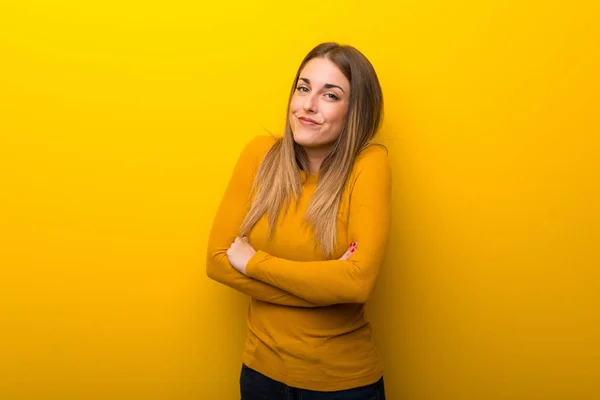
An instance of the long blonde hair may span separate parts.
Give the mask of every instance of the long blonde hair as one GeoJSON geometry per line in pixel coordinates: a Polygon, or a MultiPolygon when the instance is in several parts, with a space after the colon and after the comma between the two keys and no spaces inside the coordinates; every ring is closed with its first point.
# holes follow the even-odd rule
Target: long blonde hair
{"type": "Polygon", "coordinates": [[[289,97],[284,135],[277,140],[265,156],[259,168],[253,184],[250,208],[239,230],[239,236],[245,236],[259,219],[266,213],[269,221],[268,236],[273,233],[282,208],[285,215],[292,200],[297,201],[302,191],[300,170],[309,172],[309,160],[303,147],[295,143],[290,124],[290,103],[298,82],[299,76],[305,65],[314,58],[321,57],[326,58],[335,64],[350,82],[349,106],[343,130],[332,146],[331,151],[323,161],[319,170],[318,185],[305,214],[305,220],[313,229],[315,240],[315,246],[319,246],[327,258],[333,258],[337,238],[336,231],[338,209],[343,191],[350,175],[356,156],[369,145],[377,131],[382,119],[383,109],[383,99],[380,84],[374,69],[365,56],[352,46],[329,42],[320,44],[310,51],[299,66],[289,97]]]}

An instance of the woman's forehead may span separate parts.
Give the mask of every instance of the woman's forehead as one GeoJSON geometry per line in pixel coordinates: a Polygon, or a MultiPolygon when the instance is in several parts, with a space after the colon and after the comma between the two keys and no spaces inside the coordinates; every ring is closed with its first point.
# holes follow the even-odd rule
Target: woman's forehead
{"type": "Polygon", "coordinates": [[[299,77],[300,79],[304,79],[309,81],[311,85],[318,86],[323,86],[327,84],[333,84],[341,87],[345,89],[349,89],[349,81],[338,67],[331,61],[325,58],[318,57],[311,60],[307,63],[301,71],[299,77]]]}

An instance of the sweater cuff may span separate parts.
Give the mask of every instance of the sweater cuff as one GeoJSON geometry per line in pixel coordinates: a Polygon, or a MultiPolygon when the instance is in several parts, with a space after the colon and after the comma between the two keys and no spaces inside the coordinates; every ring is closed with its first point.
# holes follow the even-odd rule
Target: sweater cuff
{"type": "Polygon", "coordinates": [[[247,264],[246,269],[246,276],[256,279],[257,273],[259,275],[260,263],[266,260],[269,256],[268,254],[258,249],[255,254],[251,257],[247,264]]]}

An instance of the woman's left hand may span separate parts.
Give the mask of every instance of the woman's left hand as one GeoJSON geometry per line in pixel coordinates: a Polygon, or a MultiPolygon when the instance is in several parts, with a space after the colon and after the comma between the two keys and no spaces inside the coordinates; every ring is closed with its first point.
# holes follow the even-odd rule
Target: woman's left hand
{"type": "Polygon", "coordinates": [[[246,273],[246,267],[248,262],[256,252],[254,248],[249,244],[247,237],[236,237],[233,243],[227,251],[226,253],[229,261],[234,268],[245,275],[246,273]]]}

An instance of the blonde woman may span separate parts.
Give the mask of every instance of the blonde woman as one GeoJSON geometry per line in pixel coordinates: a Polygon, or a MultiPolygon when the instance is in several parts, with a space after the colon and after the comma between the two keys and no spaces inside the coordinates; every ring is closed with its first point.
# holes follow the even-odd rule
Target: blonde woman
{"type": "Polygon", "coordinates": [[[284,137],[257,136],[245,147],[239,159],[216,215],[209,239],[207,259],[207,276],[250,296],[248,319],[248,334],[242,358],[240,385],[242,399],[364,400],[385,399],[382,362],[372,340],[371,327],[365,315],[364,306],[376,284],[385,254],[390,226],[390,203],[391,181],[387,150],[372,142],[382,119],[383,98],[377,76],[370,62],[355,47],[324,43],[314,48],[303,60],[297,72],[290,95],[284,137]]]}

